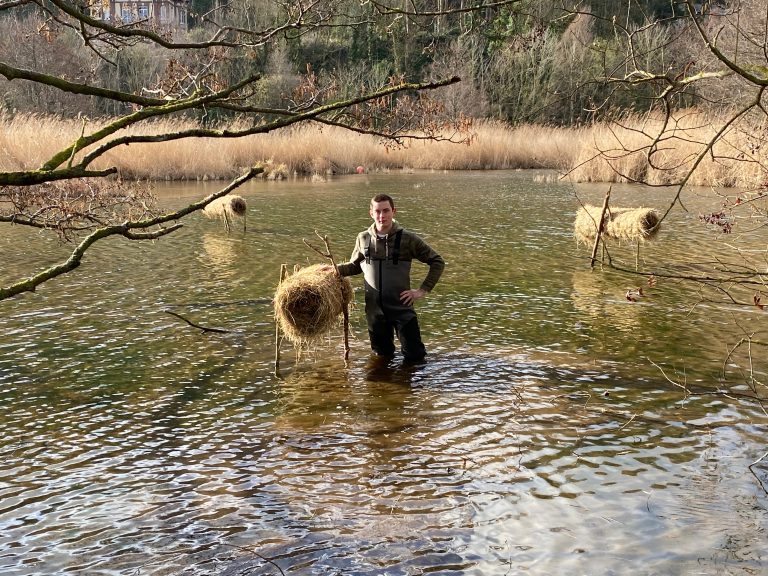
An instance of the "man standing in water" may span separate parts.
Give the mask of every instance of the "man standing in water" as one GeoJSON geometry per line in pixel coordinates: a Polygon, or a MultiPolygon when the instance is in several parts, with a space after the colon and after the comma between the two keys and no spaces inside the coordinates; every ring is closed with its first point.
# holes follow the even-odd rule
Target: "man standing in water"
{"type": "Polygon", "coordinates": [[[365,281],[365,307],[371,347],[378,356],[391,357],[395,354],[394,334],[397,334],[405,361],[421,362],[427,353],[421,338],[419,324],[413,304],[433,289],[442,274],[445,264],[443,258],[420,237],[414,233],[401,227],[394,218],[397,212],[392,198],[385,194],[378,194],[371,200],[369,213],[374,222],[369,228],[358,235],[350,261],[337,267],[343,277],[363,273],[365,281]],[[414,258],[429,266],[429,271],[418,289],[410,288],[411,263],[414,258]]]}

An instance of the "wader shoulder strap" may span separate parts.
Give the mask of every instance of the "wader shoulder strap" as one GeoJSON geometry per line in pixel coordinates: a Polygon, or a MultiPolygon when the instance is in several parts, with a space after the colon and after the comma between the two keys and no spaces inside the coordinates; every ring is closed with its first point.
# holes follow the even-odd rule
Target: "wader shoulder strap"
{"type": "Polygon", "coordinates": [[[396,234],[393,251],[393,264],[397,266],[398,262],[400,253],[400,248],[402,237],[403,229],[399,229],[396,234]]]}
{"type": "Polygon", "coordinates": [[[366,238],[364,248],[364,254],[365,260],[367,264],[370,264],[370,257],[372,237],[370,234],[366,234],[366,238]]]}

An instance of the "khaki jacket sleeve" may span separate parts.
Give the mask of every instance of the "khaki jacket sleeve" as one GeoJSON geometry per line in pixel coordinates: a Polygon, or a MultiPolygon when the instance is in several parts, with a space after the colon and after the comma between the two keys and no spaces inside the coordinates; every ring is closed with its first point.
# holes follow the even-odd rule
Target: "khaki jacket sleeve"
{"type": "Polygon", "coordinates": [[[339,272],[342,276],[350,276],[357,275],[362,273],[361,263],[364,259],[363,237],[361,233],[357,238],[352,254],[348,262],[337,265],[339,272]]]}
{"type": "Polygon", "coordinates": [[[411,236],[411,250],[413,257],[428,265],[429,269],[428,273],[420,287],[428,292],[432,291],[441,277],[445,267],[445,261],[440,255],[420,237],[415,234],[411,236]]]}

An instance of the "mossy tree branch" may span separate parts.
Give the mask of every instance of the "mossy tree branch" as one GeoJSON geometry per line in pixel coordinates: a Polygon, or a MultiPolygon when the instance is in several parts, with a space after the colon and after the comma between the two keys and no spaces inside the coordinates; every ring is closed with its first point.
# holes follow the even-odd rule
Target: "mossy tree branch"
{"type": "Polygon", "coordinates": [[[70,180],[78,178],[104,177],[112,175],[117,172],[117,168],[113,167],[104,170],[94,171],[84,169],[80,166],[76,166],[53,171],[44,170],[40,170],[13,172],[0,172],[0,186],[31,186],[49,182],[64,180],[70,180]]]}
{"type": "Polygon", "coordinates": [[[255,166],[242,176],[232,181],[229,185],[197,202],[188,205],[181,209],[161,215],[138,221],[128,221],[118,225],[104,226],[98,228],[86,236],[75,248],[66,261],[52,266],[36,274],[5,287],[0,287],[0,301],[7,299],[25,292],[34,292],[38,286],[52,279],[72,271],[79,267],[88,249],[97,242],[106,238],[118,235],[131,240],[147,240],[156,239],[171,233],[181,228],[182,224],[177,222],[186,216],[205,207],[212,201],[229,193],[265,170],[262,166],[255,166]]]}
{"type": "Polygon", "coordinates": [[[102,140],[115,133],[144,120],[156,117],[169,115],[182,111],[202,107],[217,100],[226,98],[242,88],[258,80],[260,76],[256,74],[234,85],[215,93],[202,96],[198,94],[184,100],[174,101],[158,106],[147,107],[127,116],[118,119],[90,135],[81,137],[73,144],[57,153],[47,162],[43,165],[42,169],[52,171],[69,159],[80,150],[102,140]]]}
{"type": "Polygon", "coordinates": [[[105,99],[145,106],[159,106],[166,103],[163,99],[147,97],[131,93],[103,88],[88,84],[72,82],[60,77],[35,71],[15,67],[0,61],[0,74],[10,81],[17,80],[25,80],[48,86],[67,93],[93,96],[105,99]]]}
{"type": "Polygon", "coordinates": [[[695,4],[692,0],[685,0],[685,4],[691,21],[698,32],[702,41],[707,49],[723,64],[732,71],[740,76],[752,84],[756,86],[768,87],[768,67],[764,65],[756,65],[754,64],[742,65],[737,64],[735,60],[727,56],[718,48],[715,40],[710,38],[704,29],[696,11],[695,4]]]}
{"type": "MultiPolygon", "coordinates": [[[[198,128],[156,135],[126,135],[110,140],[84,156],[76,166],[56,169],[70,159],[78,152],[144,120],[210,105],[215,106],[239,90],[258,80],[260,76],[252,76],[233,86],[215,93],[171,102],[162,101],[161,105],[144,108],[112,122],[103,128],[87,136],[83,136],[48,160],[40,170],[16,172],[0,172],[0,185],[27,186],[46,182],[83,177],[101,177],[115,173],[118,169],[112,168],[101,171],[90,171],[86,168],[106,152],[119,146],[134,143],[156,143],[192,138],[238,138],[251,135],[268,133],[278,129],[313,120],[335,125],[342,125],[341,123],[325,120],[323,116],[361,104],[403,92],[431,90],[459,82],[460,78],[456,76],[432,82],[414,83],[404,82],[359,96],[322,105],[307,111],[298,113],[283,112],[287,116],[265,124],[242,130],[224,130],[198,128]]],[[[394,138],[404,136],[388,134],[384,131],[375,131],[378,136],[394,138]]]]}
{"type": "MultiPolygon", "coordinates": [[[[323,119],[325,115],[363,103],[402,92],[430,90],[456,83],[461,80],[457,76],[437,81],[425,83],[403,83],[357,97],[326,104],[305,112],[295,113],[285,113],[286,117],[245,129],[239,130],[196,128],[156,135],[128,135],[113,139],[83,157],[81,165],[87,166],[106,152],[119,146],[137,143],[153,143],[166,142],[190,138],[239,138],[252,135],[269,133],[279,129],[310,121],[345,127],[353,131],[364,131],[323,119]]],[[[375,134],[383,138],[395,138],[399,136],[376,130],[375,134]]],[[[56,159],[61,159],[70,148],[59,153],[56,159]]],[[[433,137],[412,136],[416,139],[437,139],[433,137]]]]}

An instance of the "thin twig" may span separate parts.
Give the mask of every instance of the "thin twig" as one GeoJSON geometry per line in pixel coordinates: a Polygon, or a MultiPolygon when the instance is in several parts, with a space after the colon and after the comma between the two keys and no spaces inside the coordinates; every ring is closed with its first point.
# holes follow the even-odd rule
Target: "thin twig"
{"type": "Polygon", "coordinates": [[[600,215],[599,222],[596,222],[597,229],[596,230],[596,234],[591,256],[591,268],[594,268],[596,257],[596,255],[605,226],[605,217],[609,202],[611,190],[611,186],[606,193],[600,215]]]}
{"type": "Polygon", "coordinates": [[[182,320],[191,326],[199,329],[205,332],[225,333],[229,333],[230,331],[225,329],[204,327],[193,322],[179,314],[169,310],[165,310],[165,312],[178,318],[182,320]]]}
{"type": "Polygon", "coordinates": [[[676,381],[670,378],[665,372],[663,368],[649,358],[647,359],[653,366],[657,368],[665,379],[670,383],[676,386],[681,388],[685,394],[685,398],[691,395],[691,391],[688,389],[687,384],[676,381]]]}
{"type": "Polygon", "coordinates": [[[349,312],[344,293],[344,288],[343,279],[330,249],[330,242],[327,235],[322,235],[315,229],[315,235],[322,240],[325,246],[325,253],[308,242],[306,239],[303,239],[304,244],[324,258],[329,259],[333,268],[336,276],[339,280],[339,284],[342,295],[344,341],[344,356],[345,366],[348,364],[350,348],[349,343],[349,312]]]}
{"type": "Polygon", "coordinates": [[[768,452],[767,452],[757,460],[748,466],[750,471],[756,479],[765,493],[768,494],[768,490],[765,485],[762,481],[753,470],[753,467],[759,463],[768,456],[768,452]]]}
{"type": "Polygon", "coordinates": [[[265,556],[249,548],[229,543],[231,544],[226,545],[252,554],[263,561],[272,565],[279,571],[281,575],[285,576],[285,573],[281,567],[271,558],[265,556]]]}
{"type": "Polygon", "coordinates": [[[633,414],[629,420],[618,429],[621,430],[622,430],[631,423],[636,418],[637,414],[633,414]]]}

